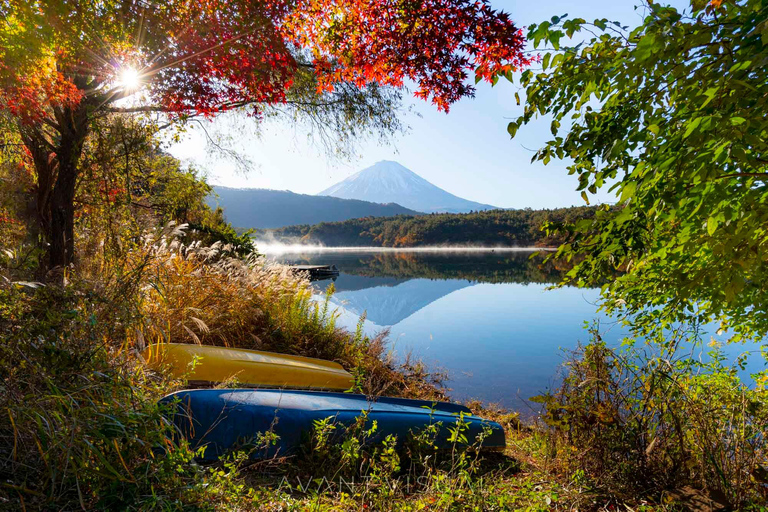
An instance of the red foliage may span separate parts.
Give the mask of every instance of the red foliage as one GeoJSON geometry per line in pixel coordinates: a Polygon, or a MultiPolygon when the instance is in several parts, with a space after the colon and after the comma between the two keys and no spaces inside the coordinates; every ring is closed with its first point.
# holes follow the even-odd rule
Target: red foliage
{"type": "MultiPolygon", "coordinates": [[[[171,112],[209,115],[244,104],[277,103],[284,101],[286,89],[290,86],[296,63],[274,24],[287,14],[287,7],[274,2],[264,2],[221,0],[201,0],[186,11],[183,28],[172,42],[177,51],[147,59],[142,74],[148,77],[150,89],[156,100],[171,112]]],[[[169,32],[176,32],[173,19],[162,19],[159,24],[169,26],[169,32]]]]}
{"type": "Polygon", "coordinates": [[[361,87],[371,82],[401,87],[405,78],[418,84],[417,96],[424,99],[432,99],[439,109],[447,111],[450,104],[474,92],[466,82],[469,71],[475,70],[480,77],[490,81],[495,73],[517,69],[530,63],[522,52],[524,41],[521,31],[516,29],[506,13],[494,11],[487,3],[458,0],[424,0],[420,2],[410,2],[379,0],[305,0],[288,18],[283,27],[286,36],[300,46],[310,48],[319,65],[317,69],[322,89],[332,90],[335,82],[342,80],[351,81],[361,87]]]}
{"type": "Polygon", "coordinates": [[[246,104],[254,105],[283,102],[296,71],[296,53],[305,51],[318,78],[319,91],[332,91],[342,80],[363,87],[372,83],[400,87],[407,81],[415,83],[417,97],[430,100],[446,112],[450,104],[475,92],[468,79],[471,72],[488,81],[496,74],[524,67],[531,62],[522,54],[524,39],[507,14],[493,10],[485,0],[209,0],[156,2],[125,0],[108,4],[95,0],[7,0],[16,23],[0,39],[9,49],[0,51],[0,102],[15,116],[38,123],[46,106],[79,102],[83,95],[103,94],[112,89],[108,104],[123,93],[114,89],[121,67],[128,63],[140,71],[146,99],[159,109],[180,115],[208,115],[246,104]],[[57,69],[46,73],[39,69],[57,69]]]}
{"type": "Polygon", "coordinates": [[[0,107],[7,111],[14,117],[18,118],[27,123],[40,123],[45,116],[45,110],[47,106],[54,106],[73,105],[78,103],[82,97],[82,93],[69,79],[59,72],[54,72],[47,75],[40,73],[18,76],[16,82],[0,90],[0,107]]]}

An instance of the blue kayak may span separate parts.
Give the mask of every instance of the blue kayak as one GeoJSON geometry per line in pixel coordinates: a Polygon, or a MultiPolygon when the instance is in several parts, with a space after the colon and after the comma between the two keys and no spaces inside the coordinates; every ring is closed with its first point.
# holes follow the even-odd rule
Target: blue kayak
{"type": "Polygon", "coordinates": [[[455,427],[461,416],[466,427],[462,432],[469,444],[479,444],[476,448],[492,450],[504,450],[506,443],[503,428],[497,423],[474,416],[468,408],[455,404],[385,397],[370,399],[364,395],[328,392],[269,389],[202,389],[176,392],[163,398],[163,402],[176,404],[172,420],[181,434],[188,440],[193,448],[206,447],[202,459],[214,461],[230,451],[254,447],[258,434],[271,431],[278,436],[277,444],[253,453],[254,458],[293,454],[308,442],[313,432],[315,421],[330,418],[337,427],[350,425],[366,410],[368,415],[365,427],[370,428],[375,420],[378,427],[367,441],[370,445],[378,443],[392,433],[400,444],[412,433],[422,432],[430,424],[438,424],[435,442],[439,447],[450,447],[449,427],[455,427]],[[487,435],[480,444],[477,437],[483,433],[487,435]]]}

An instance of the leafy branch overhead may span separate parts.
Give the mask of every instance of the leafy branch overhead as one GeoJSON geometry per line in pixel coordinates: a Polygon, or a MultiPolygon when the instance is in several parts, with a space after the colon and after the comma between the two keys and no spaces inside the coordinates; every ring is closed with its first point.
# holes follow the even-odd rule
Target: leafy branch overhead
{"type": "Polygon", "coordinates": [[[372,84],[401,87],[406,79],[417,84],[416,95],[431,100],[444,111],[457,99],[474,92],[464,81],[471,70],[488,79],[499,70],[518,69],[528,62],[522,51],[523,38],[506,13],[494,11],[487,3],[462,0],[433,0],[417,2],[370,0],[307,0],[298,2],[233,0],[150,2],[90,0],[86,2],[9,0],[0,7],[5,22],[0,30],[3,101],[14,113],[40,120],[50,103],[69,104],[89,100],[96,109],[135,93],[139,83],[149,102],[145,105],[117,109],[123,112],[156,110],[184,115],[206,115],[246,105],[258,112],[260,105],[284,102],[299,70],[309,68],[317,77],[317,91],[333,91],[346,82],[361,88],[372,84]],[[126,67],[136,74],[129,85],[123,80],[126,67]]]}
{"type": "Polygon", "coordinates": [[[183,122],[194,116],[211,117],[223,111],[245,108],[259,118],[270,107],[308,118],[322,129],[326,124],[339,131],[342,138],[373,129],[386,132],[399,126],[392,116],[400,97],[387,89],[401,90],[407,80],[416,84],[416,96],[431,101],[444,112],[454,102],[475,92],[465,81],[470,71],[489,81],[495,74],[525,67],[529,61],[522,51],[523,38],[506,13],[493,10],[485,0],[301,0],[297,1],[207,0],[135,1],[7,0],[0,7],[0,108],[15,121],[37,177],[36,209],[49,249],[49,268],[65,267],[74,261],[73,204],[81,154],[92,123],[111,113],[130,114],[165,113],[170,120],[183,122]]]}
{"type": "Polygon", "coordinates": [[[525,70],[520,79],[527,92],[524,114],[509,124],[510,135],[539,116],[551,116],[552,139],[536,152],[533,161],[567,160],[569,173],[576,176],[585,202],[600,189],[614,191],[623,208],[603,211],[592,220],[577,223],[575,241],[560,248],[559,256],[586,256],[567,279],[587,286],[620,269],[626,274],[605,286],[607,311],[644,312],[639,318],[664,324],[685,318],[703,321],[718,319],[741,335],[760,337],[768,331],[768,128],[768,4],[758,0],[694,2],[686,12],[649,2],[643,24],[631,31],[612,21],[559,17],[529,28],[528,39],[544,52],[541,71],[525,70]]]}

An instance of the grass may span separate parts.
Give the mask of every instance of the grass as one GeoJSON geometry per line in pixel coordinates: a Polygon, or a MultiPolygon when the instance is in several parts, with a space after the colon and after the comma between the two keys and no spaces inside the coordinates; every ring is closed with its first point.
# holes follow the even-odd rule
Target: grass
{"type": "Polygon", "coordinates": [[[314,301],[308,282],[278,266],[270,267],[256,256],[240,258],[223,245],[181,244],[182,232],[171,226],[143,239],[125,258],[102,262],[92,259],[69,277],[70,284],[63,288],[5,284],[0,290],[0,509],[238,510],[553,510],[677,510],[691,500],[678,490],[691,487],[699,498],[715,489],[726,495],[726,504],[756,507],[766,490],[758,472],[764,463],[764,395],[748,393],[719,373],[716,380],[696,380],[692,374],[631,367],[598,344],[574,360],[560,393],[546,398],[549,425],[527,426],[514,414],[477,403],[468,404],[476,412],[504,424],[509,442],[504,454],[485,455],[460,446],[446,452],[437,451],[428,431],[417,433],[404,449],[395,449],[393,439],[367,447],[370,425],[353,425],[336,444],[329,433],[340,426],[319,422],[305,456],[255,461],[240,453],[212,465],[195,464],[195,453],[182,442],[170,442],[172,430],[157,399],[184,386],[184,382],[147,369],[137,353],[150,342],[199,343],[276,351],[335,360],[354,373],[358,391],[443,401],[442,376],[411,360],[400,361],[386,350],[386,340],[339,329],[329,299],[314,301]],[[704,407],[708,391],[730,399],[717,415],[704,407]],[[688,472],[672,480],[663,478],[675,460],[688,472]],[[674,395],[658,383],[685,382],[685,394],[674,395]],[[673,407],[685,405],[676,417],[687,417],[686,428],[675,430],[673,407]],[[630,428],[637,418],[644,418],[643,428],[630,428]],[[654,392],[641,393],[651,381],[654,392]]]}
{"type": "Polygon", "coordinates": [[[602,341],[597,328],[593,328],[593,341],[575,352],[568,364],[564,381],[556,392],[539,398],[545,406],[548,444],[562,464],[577,469],[605,494],[609,494],[622,501],[630,501],[639,495],[661,503],[698,500],[729,509],[758,509],[768,501],[768,391],[763,383],[749,388],[738,376],[741,360],[729,366],[715,343],[705,359],[699,360],[678,353],[678,348],[701,342],[697,330],[678,329],[664,338],[669,344],[661,350],[657,344],[620,351],[608,348],[602,341]]]}

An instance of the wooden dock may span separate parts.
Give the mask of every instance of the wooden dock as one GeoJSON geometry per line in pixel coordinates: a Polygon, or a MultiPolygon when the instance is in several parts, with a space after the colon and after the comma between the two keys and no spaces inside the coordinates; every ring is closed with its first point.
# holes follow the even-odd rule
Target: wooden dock
{"type": "Polygon", "coordinates": [[[307,272],[311,281],[338,277],[339,271],[335,265],[290,265],[289,268],[295,272],[307,272]]]}

